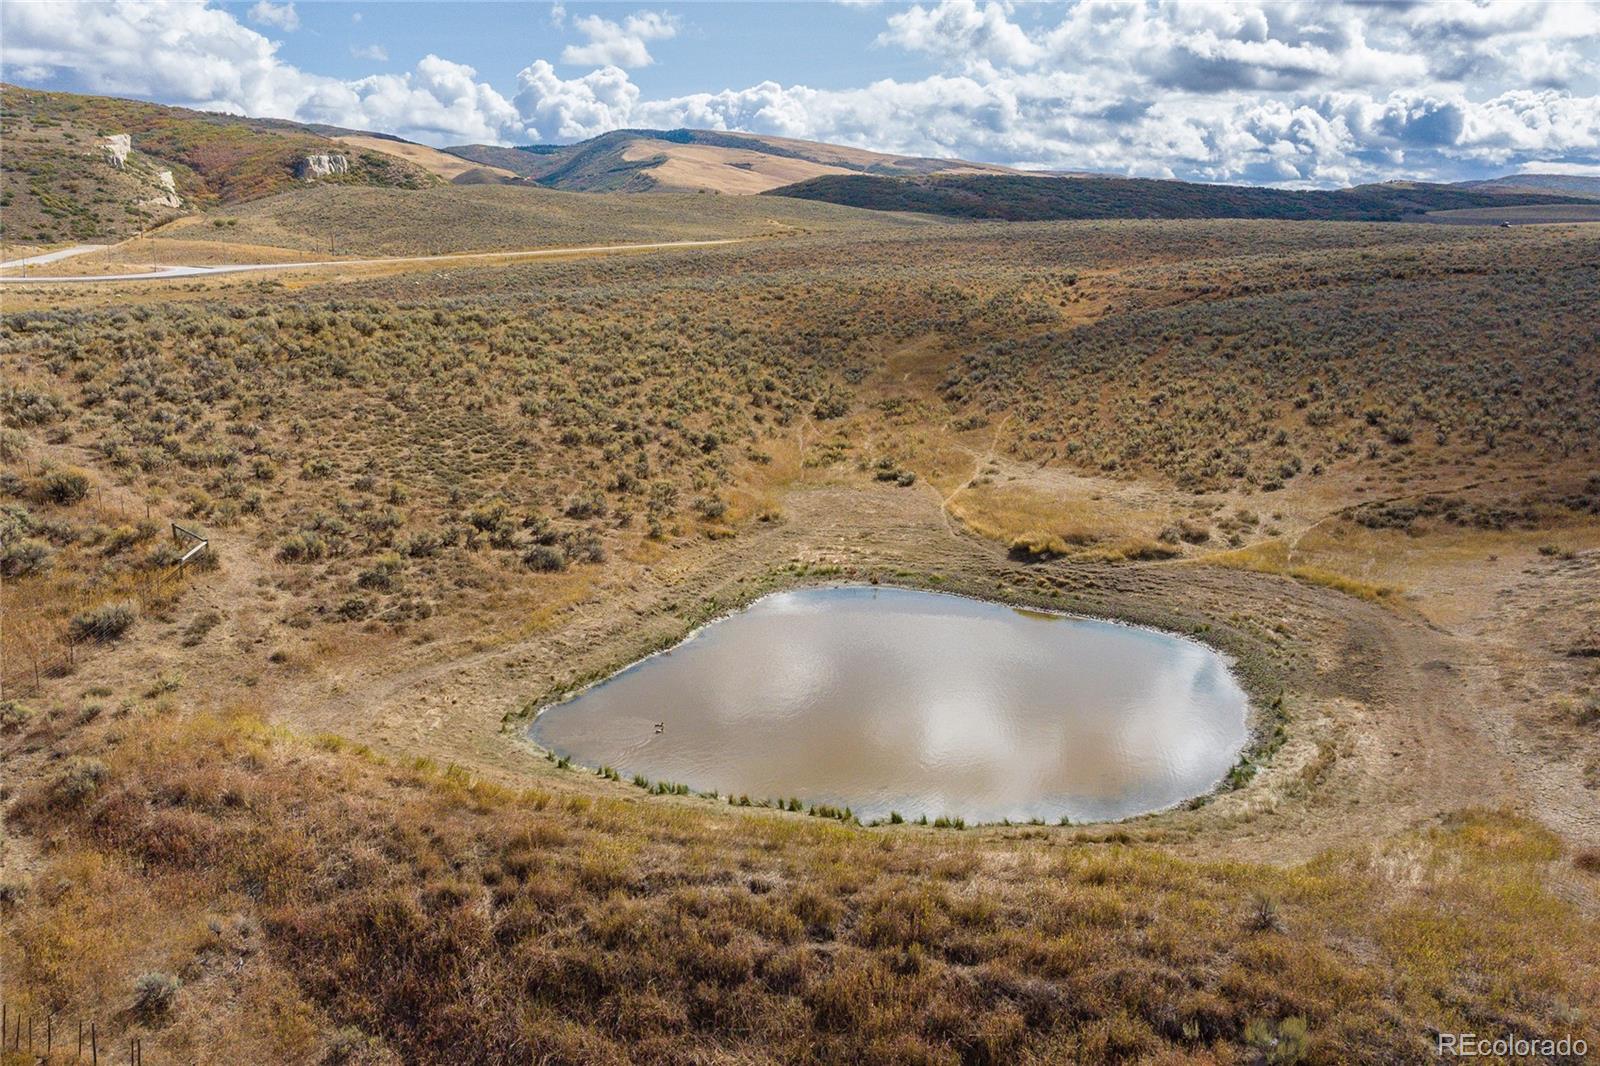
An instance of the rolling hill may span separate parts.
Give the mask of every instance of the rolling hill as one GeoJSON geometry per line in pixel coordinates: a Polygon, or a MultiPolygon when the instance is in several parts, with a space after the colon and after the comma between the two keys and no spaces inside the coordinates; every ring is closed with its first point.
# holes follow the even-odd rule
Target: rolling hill
{"type": "Polygon", "coordinates": [[[492,165],[481,164],[423,145],[393,137],[363,133],[346,132],[333,134],[333,140],[358,149],[382,153],[415,165],[444,180],[456,184],[499,184],[515,182],[520,175],[510,170],[492,165]]]}
{"type": "Polygon", "coordinates": [[[618,130],[572,145],[534,145],[511,149],[482,145],[457,146],[444,150],[465,160],[514,171],[537,184],[556,189],[591,192],[706,191],[735,194],[755,194],[821,176],[863,174],[917,176],[940,174],[1016,174],[1008,167],[957,160],[895,155],[809,141],[718,131],[680,129],[667,131],[618,130]]]}
{"type": "Polygon", "coordinates": [[[709,197],[671,190],[647,196],[561,192],[536,186],[450,184],[419,191],[333,184],[304,189],[222,208],[163,226],[154,243],[163,245],[162,260],[175,262],[209,248],[218,258],[233,248],[249,248],[253,257],[265,249],[287,249],[302,253],[383,256],[736,237],[873,228],[912,230],[940,226],[939,220],[857,211],[819,202],[748,197],[709,197]]]}
{"type": "Polygon", "coordinates": [[[1511,221],[1587,219],[1600,196],[1600,178],[1530,173],[1450,185],[1395,182],[1330,191],[1299,191],[1126,178],[1077,172],[1042,175],[985,163],[892,154],[787,138],[711,130],[617,130],[572,145],[463,145],[440,150],[382,133],[276,119],[256,119],[105,97],[50,92],[0,85],[0,134],[6,146],[0,169],[0,241],[21,244],[120,239],[182,217],[327,184],[413,190],[449,185],[535,186],[564,192],[770,194],[856,208],[1005,221],[1146,218],[1191,219],[1224,218],[1391,221],[1413,219],[1492,222],[1486,211],[1512,211],[1511,221]]]}
{"type": "Polygon", "coordinates": [[[9,241],[53,241],[121,238],[196,209],[244,201],[324,182],[423,189],[441,180],[416,162],[362,143],[342,143],[305,125],[279,120],[259,120],[113,98],[41,91],[0,85],[0,138],[6,144],[0,190],[0,238],[9,241]]]}
{"type": "Polygon", "coordinates": [[[1568,195],[1600,200],[1600,176],[1534,173],[1523,173],[1492,179],[1456,183],[1456,187],[1476,191],[1507,192],[1527,192],[1568,195]]]}
{"type": "Polygon", "coordinates": [[[769,195],[795,197],[875,210],[913,212],[974,219],[1029,221],[1088,219],[1179,219],[1238,218],[1290,220],[1393,221],[1420,217],[1428,212],[1478,208],[1589,203],[1587,199],[1567,194],[1486,191],[1399,181],[1337,190],[1294,191],[1248,186],[1215,185],[1151,179],[1092,177],[1071,178],[1030,176],[1012,173],[893,177],[857,174],[821,176],[769,191],[769,195]]]}

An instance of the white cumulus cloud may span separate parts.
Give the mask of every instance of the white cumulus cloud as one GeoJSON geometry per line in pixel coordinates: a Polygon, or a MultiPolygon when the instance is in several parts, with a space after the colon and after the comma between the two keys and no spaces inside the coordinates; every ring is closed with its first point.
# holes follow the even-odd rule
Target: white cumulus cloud
{"type": "Polygon", "coordinates": [[[299,17],[293,2],[278,4],[273,3],[268,0],[259,0],[249,10],[249,20],[258,24],[275,26],[286,31],[294,31],[300,27],[299,17]]]}
{"type": "Polygon", "coordinates": [[[569,141],[583,139],[626,125],[638,102],[639,90],[622,70],[613,66],[603,67],[581,77],[562,80],[548,61],[538,60],[518,74],[518,91],[514,99],[519,113],[533,128],[532,135],[536,138],[569,141]]]}
{"type": "Polygon", "coordinates": [[[629,16],[619,23],[593,15],[577,18],[573,25],[588,41],[583,45],[568,45],[562,52],[562,62],[575,65],[612,66],[626,68],[648,66],[654,61],[648,50],[647,41],[671,39],[677,32],[677,21],[669,15],[657,12],[644,11],[629,16]]]}
{"type": "Polygon", "coordinates": [[[917,5],[887,18],[887,28],[878,38],[879,44],[892,44],[914,51],[923,52],[963,66],[990,64],[1003,67],[1018,67],[1031,65],[1043,57],[1045,48],[1010,20],[1011,5],[999,2],[978,3],[973,0],[946,0],[930,9],[917,5]]]}

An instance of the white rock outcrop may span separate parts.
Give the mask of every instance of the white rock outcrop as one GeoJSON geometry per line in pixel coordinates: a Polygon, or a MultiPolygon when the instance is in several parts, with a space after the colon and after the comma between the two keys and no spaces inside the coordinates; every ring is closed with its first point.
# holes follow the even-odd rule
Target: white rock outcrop
{"type": "Polygon", "coordinates": [[[170,170],[161,170],[156,173],[156,178],[161,191],[155,196],[141,202],[145,205],[173,208],[180,208],[182,204],[176,188],[174,177],[170,170]]]}
{"type": "Polygon", "coordinates": [[[125,169],[127,158],[131,150],[131,136],[127,134],[115,134],[104,137],[101,147],[106,159],[111,165],[120,170],[125,169]]]}
{"type": "Polygon", "coordinates": [[[304,180],[309,181],[334,175],[349,173],[349,160],[344,154],[323,154],[307,155],[297,168],[297,175],[304,180]]]}

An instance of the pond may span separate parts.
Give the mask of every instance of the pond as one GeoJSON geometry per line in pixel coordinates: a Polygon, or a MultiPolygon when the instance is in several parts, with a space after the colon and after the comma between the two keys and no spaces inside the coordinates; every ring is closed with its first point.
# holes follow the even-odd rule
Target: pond
{"type": "Polygon", "coordinates": [[[1236,761],[1247,739],[1247,698],[1220,654],[1190,639],[1120,624],[1031,611],[945,594],[881,587],[832,587],[780,592],[702,628],[673,649],[647,658],[538,715],[529,732],[534,742],[578,764],[729,795],[850,807],[860,819],[958,816],[969,822],[1115,819],[1167,807],[1212,789],[1236,761]]]}

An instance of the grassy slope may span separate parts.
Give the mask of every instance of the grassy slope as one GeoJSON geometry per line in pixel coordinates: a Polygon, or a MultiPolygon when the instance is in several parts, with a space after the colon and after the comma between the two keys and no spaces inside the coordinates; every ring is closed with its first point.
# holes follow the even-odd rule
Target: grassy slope
{"type": "Polygon", "coordinates": [[[190,208],[241,202],[303,186],[295,177],[296,165],[309,154],[340,153],[350,158],[351,173],[326,180],[340,184],[422,188],[438,181],[420,167],[389,154],[346,146],[287,122],[265,122],[120,99],[38,91],[6,85],[0,90],[1,126],[7,146],[4,173],[8,238],[48,240],[122,237],[163,216],[129,210],[131,194],[118,188],[116,172],[104,161],[98,145],[107,134],[131,134],[137,161],[151,169],[172,169],[180,196],[190,208]]]}
{"type": "Polygon", "coordinates": [[[773,202],[684,194],[619,198],[530,187],[456,186],[421,191],[335,187],[304,190],[223,210],[200,222],[167,228],[163,235],[175,239],[275,246],[325,254],[388,255],[722,237],[874,223],[874,216],[828,205],[777,206],[773,202]]]}
{"type": "MultiPolygon", "coordinates": [[[[1358,454],[1374,466],[1402,454],[1426,463],[1474,451],[1487,455],[1514,450],[1555,455],[1591,448],[1583,441],[1600,383],[1594,360],[1595,330],[1580,311],[1600,298],[1589,240],[1557,238],[1519,245],[1495,234],[1434,243],[1412,229],[1419,242],[1378,254],[1330,245],[1303,254],[1232,255],[1224,267],[1184,281],[1195,299],[1153,299],[1125,313],[985,345],[963,355],[939,387],[950,403],[983,414],[1021,411],[1031,432],[1014,446],[1018,459],[1067,458],[1081,468],[1110,473],[1131,468],[1158,472],[1186,491],[1242,481],[1274,492],[1297,478],[1314,477],[1358,454]],[[1531,378],[1547,386],[1530,394],[1521,383],[1531,378]]],[[[1039,297],[1070,306],[1093,281],[1067,270],[1038,280],[1039,297]]],[[[1316,237],[1328,228],[1303,223],[1291,228],[1262,223],[1235,232],[1316,237]]],[[[1131,270],[1130,286],[1173,275],[1165,265],[1131,270]]],[[[1156,224],[1129,224],[1123,232],[1158,231],[1156,224]]]]}
{"type": "Polygon", "coordinates": [[[1560,193],[1600,200],[1600,177],[1589,175],[1567,175],[1530,173],[1513,175],[1482,181],[1457,182],[1458,187],[1477,190],[1552,193],[1560,193]]]}
{"type": "Polygon", "coordinates": [[[524,177],[538,174],[544,168],[540,158],[542,153],[536,153],[517,148],[492,145],[471,144],[446,147],[442,151],[469,161],[506,170],[524,177]]]}
{"type": "Polygon", "coordinates": [[[1514,225],[1537,224],[1586,223],[1600,222],[1600,201],[1592,200],[1586,203],[1468,208],[1456,210],[1430,211],[1418,220],[1431,223],[1465,225],[1493,225],[1508,221],[1514,225]]]}
{"type": "Polygon", "coordinates": [[[1562,1021],[1562,1010],[1600,998],[1600,928],[1544,884],[1563,849],[1548,832],[1509,816],[1465,811],[1430,829],[1293,868],[1175,861],[1150,848],[1050,838],[978,842],[933,832],[868,833],[770,813],[723,817],[699,803],[634,802],[616,790],[504,790],[454,768],[396,767],[281,737],[248,717],[182,716],[169,696],[141,706],[115,728],[74,726],[70,710],[37,725],[31,738],[81,753],[17,800],[12,824],[57,841],[41,878],[60,887],[12,912],[7,949],[35,1008],[118,1001],[129,968],[180,975],[179,1021],[150,1032],[146,1043],[184,1057],[214,1046],[217,1013],[235,1020],[227,1042],[269,1061],[312,1060],[336,1047],[364,1062],[575,1062],[985,1063],[1141,1060],[1246,1061],[1280,1047],[1278,1061],[1404,1061],[1429,1055],[1429,1029],[1600,1037],[1591,1020],[1562,1021]],[[168,919],[157,926],[144,908],[160,897],[168,919]]]}
{"type": "Polygon", "coordinates": [[[358,134],[336,134],[333,139],[344,145],[392,156],[412,164],[446,181],[455,181],[464,177],[475,176],[487,179],[513,179],[517,176],[511,171],[489,166],[473,166],[469,161],[424,145],[386,137],[358,134]]]}
{"type": "Polygon", "coordinates": [[[1455,187],[1406,184],[1364,186],[1348,190],[1299,192],[1263,188],[1121,178],[1051,178],[1004,175],[968,175],[925,178],[894,178],[856,175],[815,178],[773,191],[770,195],[813,199],[878,210],[920,212],[966,218],[1014,220],[1145,218],[1185,219],[1222,218],[1394,221],[1429,210],[1573,202],[1572,197],[1466,191],[1455,187]]]}

